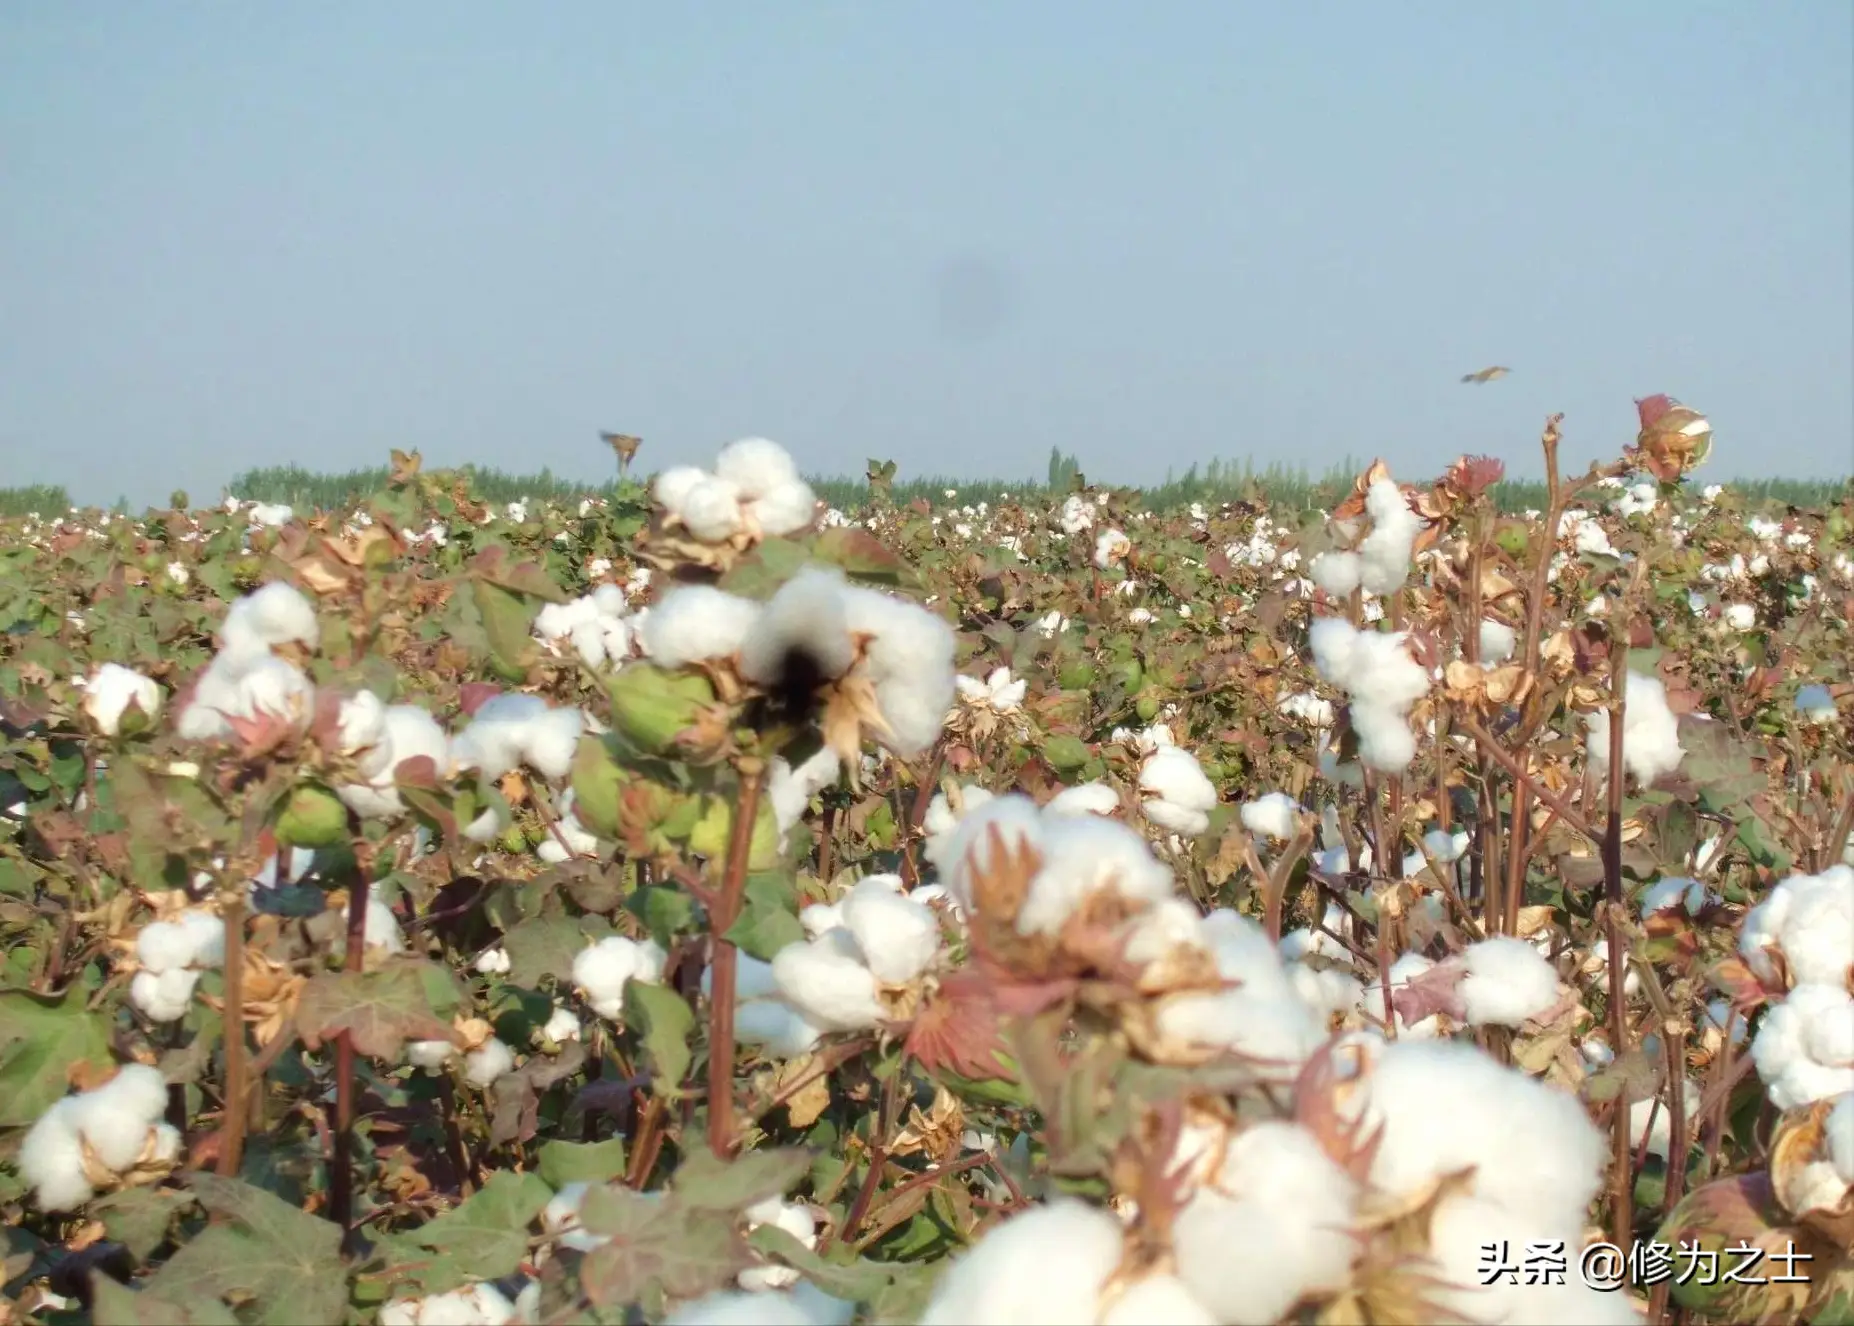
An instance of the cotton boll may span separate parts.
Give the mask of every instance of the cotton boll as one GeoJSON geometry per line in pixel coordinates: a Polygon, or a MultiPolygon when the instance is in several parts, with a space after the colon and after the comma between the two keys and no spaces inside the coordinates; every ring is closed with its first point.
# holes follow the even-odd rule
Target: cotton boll
{"type": "Polygon", "coordinates": [[[673,669],[698,661],[732,656],[742,648],[762,613],[762,605],[706,585],[691,585],[675,588],[654,606],[639,630],[639,641],[646,654],[660,666],[673,669]]]}
{"type": "Polygon", "coordinates": [[[1823,985],[1797,985],[1782,1002],[1770,1008],[1759,1025],[1751,1047],[1753,1062],[1772,1102],[1781,1110],[1795,1109],[1854,1090],[1854,1002],[1843,988],[1823,985]]]}
{"type": "Polygon", "coordinates": [[[512,1049],[499,1039],[492,1038],[475,1050],[465,1054],[465,1075],[470,1084],[481,1089],[486,1089],[512,1069],[515,1063],[512,1049]]]}
{"type": "Polygon", "coordinates": [[[1243,826],[1254,834],[1278,841],[1286,841],[1294,837],[1301,809],[1293,797],[1281,792],[1275,792],[1243,804],[1240,812],[1243,826]]]}
{"type": "Polygon", "coordinates": [[[68,1100],[69,1121],[104,1167],[119,1174],[132,1168],[147,1144],[150,1127],[161,1118],[167,1104],[167,1085],[161,1073],[152,1067],[134,1064],[123,1066],[108,1083],[68,1100]]]}
{"type": "Polygon", "coordinates": [[[547,779],[558,782],[570,771],[584,725],[583,715],[578,708],[549,708],[531,721],[524,735],[523,748],[526,764],[547,779]]]}
{"type": "Polygon", "coordinates": [[[1099,1318],[1100,1326],[1217,1326],[1218,1319],[1193,1296],[1181,1280],[1174,1275],[1147,1275],[1129,1286],[1119,1295],[1099,1318]]]}
{"type": "Polygon", "coordinates": [[[543,1026],[541,1036],[557,1045],[564,1045],[581,1039],[583,1029],[579,1019],[564,1005],[556,1004],[548,1020],[543,1026]]]}
{"type": "Polygon", "coordinates": [[[866,964],[853,936],[846,930],[832,930],[811,941],[787,945],[772,960],[773,975],[781,997],[811,1023],[827,1031],[850,1031],[868,1029],[887,1019],[878,996],[877,979],[866,964]]]}
{"type": "Polygon", "coordinates": [[[158,974],[190,965],[198,945],[197,937],[178,921],[153,921],[143,927],[136,939],[136,961],[147,973],[158,974]]]}
{"type": "Polygon", "coordinates": [[[736,484],[717,477],[707,476],[684,495],[680,517],[691,535],[702,542],[714,544],[725,543],[744,530],[746,521],[741,506],[741,492],[736,484]]]}
{"type": "MultiPolygon", "coordinates": [[[[1389,969],[1390,987],[1393,997],[1412,982],[1432,970],[1436,963],[1419,953],[1405,953],[1389,969]]],[[[1398,1036],[1415,1040],[1435,1039],[1440,1033],[1439,1016],[1432,1014],[1423,1018],[1413,1025],[1406,1023],[1402,1011],[1395,1013],[1398,1036]]],[[[1363,988],[1359,1009],[1372,1020],[1381,1021],[1384,1017],[1383,982],[1374,980],[1363,988]]]]}
{"type": "Polygon", "coordinates": [[[1309,572],[1316,585],[1327,594],[1337,598],[1346,598],[1359,587],[1364,569],[1358,553],[1342,551],[1329,551],[1314,558],[1309,567],[1309,572]]]}
{"type": "Polygon", "coordinates": [[[379,949],[391,954],[401,953],[405,947],[403,934],[392,908],[380,899],[369,899],[364,922],[364,943],[366,947],[379,949]]]}
{"type": "Polygon", "coordinates": [[[919,1326],[969,1326],[973,1323],[1069,1324],[1097,1321],[1102,1289],[1122,1258],[1122,1226],[1113,1215],[1070,1198],[1058,1198],[1043,1206],[1007,1218],[953,1260],[942,1273],[919,1326]]]}
{"type": "Polygon", "coordinates": [[[1514,628],[1492,619],[1484,619],[1479,630],[1480,659],[1484,664],[1499,665],[1511,658],[1517,646],[1517,633],[1514,628]]]}
{"type": "Polygon", "coordinates": [[[800,477],[792,457],[781,445],[762,437],[746,437],[729,444],[718,454],[714,467],[714,475],[735,485],[743,497],[750,499],[762,497],[778,488],[798,481],[800,477]]]}
{"type": "Polygon", "coordinates": [[[1194,756],[1182,748],[1167,746],[1155,750],[1142,764],[1139,783],[1143,796],[1142,811],[1153,823],[1185,836],[1199,836],[1209,830],[1209,810],[1216,806],[1218,799],[1216,791],[1194,756]]]}
{"type": "Polygon", "coordinates": [[[311,602],[298,590],[285,582],[272,582],[232,603],[221,626],[220,639],[229,648],[257,647],[267,650],[291,643],[300,643],[312,649],[319,643],[319,628],[311,602]]]}
{"type": "Polygon", "coordinates": [[[1382,772],[1402,772],[1413,762],[1416,752],[1416,741],[1405,717],[1393,711],[1355,703],[1351,715],[1353,728],[1358,738],[1360,762],[1366,767],[1382,772]]]}
{"type": "Polygon", "coordinates": [[[1359,1250],[1350,1233],[1358,1191],[1356,1182],[1328,1158],[1312,1135],[1293,1123],[1270,1121],[1256,1124],[1233,1139],[1211,1187],[1198,1191],[1179,1215],[1173,1228],[1178,1275],[1190,1292],[1218,1321],[1275,1322],[1305,1296],[1344,1288],[1359,1250]]]}
{"type": "Polygon", "coordinates": [[[636,941],[620,936],[607,936],[574,957],[572,981],[600,1017],[615,1021],[623,1016],[625,982],[660,983],[668,955],[652,940],[636,941]]]}
{"type": "Polygon", "coordinates": [[[151,1022],[170,1023],[182,1019],[191,1007],[192,996],[200,974],[192,969],[177,968],[158,973],[146,970],[135,973],[130,982],[130,1000],[151,1022]]]}
{"type": "Polygon", "coordinates": [[[741,676],[760,685],[778,685],[802,662],[804,671],[825,679],[839,678],[850,669],[856,654],[849,633],[844,576],[835,570],[816,568],[802,571],[782,585],[768,602],[740,651],[741,676]]]}
{"type": "Polygon", "coordinates": [[[1854,1185],[1854,1092],[1841,1094],[1831,1110],[1825,1123],[1825,1137],[1830,1161],[1843,1184],[1854,1185]]]}
{"type": "Polygon", "coordinates": [[[1099,569],[1106,569],[1130,554],[1132,547],[1130,539],[1119,529],[1106,529],[1097,536],[1094,555],[1094,565],[1099,569]]]}
{"type": "MultiPolygon", "coordinates": [[[[1623,759],[1625,772],[1646,786],[1677,768],[1685,753],[1678,740],[1678,721],[1667,704],[1665,684],[1657,678],[1630,671],[1624,689],[1623,759]]],[[[1603,776],[1609,766],[1610,714],[1606,708],[1587,715],[1586,755],[1593,769],[1603,776]]]]}
{"type": "Polygon", "coordinates": [[[1344,971],[1332,968],[1317,969],[1307,964],[1296,962],[1288,967],[1287,974],[1295,992],[1314,1013],[1329,1024],[1353,1012],[1358,1006],[1364,988],[1360,980],[1344,971]]]}
{"type": "Polygon", "coordinates": [[[1148,905],[1172,894],[1172,873],[1155,858],[1143,837],[1117,821],[1091,817],[1061,819],[1045,829],[1042,866],[1032,879],[1015,922],[1019,934],[1056,936],[1070,917],[1094,895],[1110,891],[1129,902],[1148,905]]]}
{"type": "Polygon", "coordinates": [[[1045,824],[1041,811],[1029,797],[1014,793],[972,804],[949,835],[938,862],[943,881],[956,902],[966,911],[974,911],[974,879],[990,868],[995,847],[1016,858],[1028,852],[1041,853],[1044,844],[1045,824]]]}
{"type": "Polygon", "coordinates": [[[812,797],[835,783],[841,771],[841,760],[833,749],[825,745],[795,769],[781,757],[774,757],[769,766],[766,794],[782,833],[798,823],[807,811],[812,797]]]}
{"type": "Polygon", "coordinates": [[[1476,1325],[1538,1321],[1591,1323],[1595,1326],[1641,1321],[1624,1293],[1590,1291],[1576,1272],[1576,1258],[1581,1249],[1580,1224],[1555,1223],[1528,1212],[1513,1210],[1473,1196],[1457,1194],[1446,1198],[1436,1209],[1430,1232],[1431,1284],[1424,1297],[1439,1310],[1476,1325]],[[1564,1285],[1527,1284],[1524,1274],[1487,1283],[1481,1248],[1490,1242],[1504,1242],[1516,1257],[1530,1244],[1562,1243],[1572,1264],[1564,1285]]]}
{"type": "MultiPolygon", "coordinates": [[[[750,1205],[741,1214],[749,1232],[761,1226],[772,1226],[790,1235],[808,1248],[815,1248],[817,1242],[816,1221],[808,1207],[773,1196],[750,1205]]],[[[737,1274],[737,1283],[743,1290],[758,1291],[789,1288],[800,1280],[800,1272],[792,1267],[776,1264],[763,1264],[747,1268],[737,1274]]]]}
{"type": "Polygon", "coordinates": [[[420,1040],[407,1043],[405,1052],[407,1062],[420,1069],[429,1072],[438,1072],[458,1052],[457,1047],[449,1040],[420,1040]]]}
{"type": "Polygon", "coordinates": [[[1496,937],[1469,946],[1463,955],[1468,971],[1458,990],[1470,1025],[1501,1025],[1515,1028],[1550,1008],[1559,998],[1558,976],[1549,962],[1526,940],[1510,937],[1496,937]]]}
{"type": "Polygon", "coordinates": [[[1449,832],[1441,829],[1428,831],[1424,836],[1424,844],[1429,854],[1440,865],[1452,864],[1465,856],[1469,843],[1469,835],[1464,831],[1449,832]]]}
{"type": "Polygon", "coordinates": [[[72,1107],[77,1097],[67,1097],[58,1101],[37,1119],[22,1141],[15,1161],[20,1178],[34,1189],[35,1198],[42,1211],[57,1212],[74,1210],[90,1200],[96,1194],[86,1175],[81,1136],[75,1124],[72,1107]]]}
{"type": "Polygon", "coordinates": [[[793,1290],[762,1292],[731,1290],[713,1292],[703,1297],[683,1303],[663,1318],[665,1326],[847,1326],[848,1318],[834,1314],[818,1301],[823,1295],[805,1296],[793,1290]]]}
{"type": "Polygon", "coordinates": [[[884,984],[903,985],[916,979],[932,962],[940,947],[941,934],[939,920],[929,908],[896,892],[880,879],[867,879],[859,883],[842,902],[842,915],[869,970],[884,984]]]}
{"type": "Polygon", "coordinates": [[[380,742],[386,734],[385,723],[386,703],[370,690],[362,690],[342,701],[338,711],[337,726],[337,739],[340,749],[346,754],[356,754],[370,749],[380,742]]]}
{"type": "MultiPolygon", "coordinates": [[[[584,1228],[581,1219],[581,1209],[592,1185],[581,1180],[562,1185],[541,1211],[540,1220],[543,1230],[566,1248],[582,1252],[589,1252],[608,1243],[610,1236],[594,1234],[584,1228]]],[[[658,1201],[654,1194],[645,1194],[658,1201]]]]}
{"type": "Polygon", "coordinates": [[[1755,974],[1767,984],[1776,984],[1780,974],[1766,949],[1778,950],[1795,984],[1844,985],[1854,964],[1854,869],[1840,863],[1815,876],[1797,874],[1778,883],[1763,901],[1746,914],[1740,932],[1739,951],[1755,974]]]}
{"type": "Polygon", "coordinates": [[[849,631],[871,636],[863,667],[872,686],[887,731],[879,734],[884,745],[904,759],[920,754],[938,738],[955,694],[955,638],[951,627],[937,615],[916,604],[876,590],[851,585],[843,593],[849,631]]]}
{"type": "Polygon", "coordinates": [[[1110,816],[1120,809],[1119,794],[1108,784],[1096,781],[1064,788],[1042,807],[1046,815],[1059,816],[1088,814],[1110,816]]]}
{"type": "Polygon", "coordinates": [[[1388,1194],[1413,1194],[1454,1172],[1473,1169],[1469,1194],[1536,1218],[1541,1228],[1580,1230],[1586,1209],[1600,1187],[1607,1143],[1574,1096],[1499,1064],[1469,1043],[1453,1041],[1398,1041],[1382,1045],[1348,1108],[1362,1113],[1367,1129],[1383,1125],[1384,1137],[1373,1158],[1370,1182],[1388,1194]]]}
{"type": "Polygon", "coordinates": [[[825,1031],[781,998],[746,1000],[738,1005],[735,1020],[735,1036],[739,1043],[758,1047],[769,1056],[777,1058],[794,1058],[811,1051],[825,1031]]]}
{"type": "Polygon", "coordinates": [[[696,466],[678,466],[666,470],[657,476],[651,487],[653,497],[670,515],[680,518],[687,496],[694,488],[708,479],[708,473],[696,466]]]}
{"type": "Polygon", "coordinates": [[[1425,522],[1416,514],[1394,480],[1378,477],[1367,489],[1366,506],[1374,527],[1359,546],[1360,586],[1373,594],[1390,594],[1401,588],[1409,574],[1414,543],[1425,522]]]}
{"type": "Polygon", "coordinates": [[[774,488],[751,503],[749,514],[763,536],[779,537],[795,533],[809,526],[817,516],[818,500],[814,490],[802,480],[794,480],[774,488]]]}
{"type": "Polygon", "coordinates": [[[113,663],[103,663],[90,677],[84,689],[83,710],[102,734],[114,737],[120,732],[122,719],[132,706],[146,718],[152,720],[160,713],[163,695],[160,686],[150,678],[132,669],[113,663]]]}
{"type": "Polygon", "coordinates": [[[405,813],[405,807],[395,785],[398,767],[410,759],[428,758],[439,776],[444,776],[452,767],[451,743],[446,732],[429,713],[417,705],[393,705],[380,710],[375,740],[371,742],[356,766],[367,782],[336,787],[337,796],[353,811],[364,818],[389,820],[405,813]]]}

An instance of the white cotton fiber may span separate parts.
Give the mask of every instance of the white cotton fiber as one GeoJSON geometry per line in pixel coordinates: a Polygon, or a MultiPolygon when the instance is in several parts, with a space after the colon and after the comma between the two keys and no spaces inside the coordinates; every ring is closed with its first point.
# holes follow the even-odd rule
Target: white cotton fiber
{"type": "Polygon", "coordinates": [[[1396,482],[1388,478],[1378,478],[1368,487],[1365,504],[1374,527],[1359,546],[1360,584],[1366,591],[1381,595],[1390,594],[1402,587],[1409,573],[1414,542],[1425,523],[1415,513],[1396,482]]]}
{"type": "Polygon", "coordinates": [[[941,1275],[919,1326],[971,1326],[975,1323],[1012,1323],[1018,1326],[1070,1326],[1097,1321],[1102,1289],[1122,1257],[1122,1226],[1112,1214],[1072,1199],[1063,1198],[1003,1220],[963,1253],[956,1256],[941,1275]]]}
{"type": "Polygon", "coordinates": [[[652,661],[666,668],[679,668],[698,661],[728,657],[739,651],[757,622],[763,605],[706,585],[691,585],[674,588],[652,607],[639,629],[639,644],[652,661]]]}
{"type": "Polygon", "coordinates": [[[916,979],[929,965],[940,948],[940,921],[931,909],[910,898],[899,894],[880,877],[861,881],[841,902],[844,924],[854,937],[866,965],[878,980],[890,985],[903,985],[916,979]]]}
{"type": "Polygon", "coordinates": [[[830,930],[812,940],[787,945],[772,959],[773,976],[780,996],[812,1024],[827,1031],[851,1031],[872,1028],[887,1017],[878,998],[878,981],[867,965],[853,935],[848,930],[830,930]]]}
{"type": "Polygon", "coordinates": [[[650,984],[661,983],[668,954],[652,940],[637,941],[621,936],[608,936],[575,956],[572,971],[572,982],[585,996],[589,1004],[600,1017],[615,1021],[623,1017],[625,982],[632,980],[650,984]]]}
{"type": "MultiPolygon", "coordinates": [[[[1625,772],[1646,786],[1678,767],[1685,753],[1679,741],[1678,722],[1667,703],[1665,684],[1658,678],[1630,670],[1624,689],[1623,759],[1625,772]]],[[[1610,713],[1603,708],[1587,716],[1586,756],[1594,770],[1602,777],[1608,769],[1610,737],[1610,713]]]]}
{"type": "Polygon", "coordinates": [[[1293,837],[1297,829],[1300,807],[1293,797],[1281,792],[1273,792],[1243,804],[1240,812],[1243,825],[1253,834],[1277,841],[1287,841],[1293,837]]]}
{"type": "Polygon", "coordinates": [[[1129,901],[1148,904],[1170,896],[1175,885],[1170,871],[1154,857],[1144,838],[1120,822],[1096,817],[1062,817],[1045,824],[1042,867],[1032,879],[1015,924],[1019,934],[1057,935],[1071,916],[1093,895],[1110,891],[1129,901]]]}
{"type": "Polygon", "coordinates": [[[1529,941],[1512,937],[1496,937],[1469,946],[1463,955],[1468,973],[1458,988],[1470,1025],[1501,1025],[1515,1028],[1550,1008],[1559,1000],[1559,986],[1555,970],[1529,941]]]}

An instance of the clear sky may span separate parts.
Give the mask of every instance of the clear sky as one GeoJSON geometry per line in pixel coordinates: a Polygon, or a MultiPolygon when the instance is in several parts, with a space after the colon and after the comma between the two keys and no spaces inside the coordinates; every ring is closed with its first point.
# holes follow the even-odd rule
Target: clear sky
{"type": "Polygon", "coordinates": [[[1491,451],[1532,473],[1543,416],[1565,410],[1568,458],[1578,468],[1634,436],[1633,398],[1664,390],[1713,415],[1718,475],[1836,476],[1854,469],[1854,13],[1846,0],[1481,2],[773,0],[505,4],[395,0],[395,4],[8,4],[0,8],[0,484],[63,482],[80,501],[210,499],[242,467],[291,461],[326,470],[381,463],[395,445],[447,462],[607,476],[599,428],[642,434],[646,467],[697,459],[748,432],[779,438],[813,471],[859,473],[867,456],[896,458],[903,475],[1040,476],[1051,444],[1077,454],[1092,479],[1138,483],[1216,456],[1325,464],[1378,453],[1415,478],[1465,451],[1491,451]],[[1515,371],[1484,387],[1457,379],[1492,363],[1515,371]]]}

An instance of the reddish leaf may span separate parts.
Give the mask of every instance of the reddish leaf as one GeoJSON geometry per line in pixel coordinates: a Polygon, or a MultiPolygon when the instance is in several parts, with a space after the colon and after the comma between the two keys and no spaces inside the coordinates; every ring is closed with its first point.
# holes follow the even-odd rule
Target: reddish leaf
{"type": "Polygon", "coordinates": [[[974,1080],[1008,1076],[1009,1070],[997,1055],[1003,1047],[997,1009],[985,984],[962,973],[945,980],[930,1003],[916,1017],[904,1041],[904,1053],[921,1063],[929,1072],[945,1069],[974,1080]]]}
{"type": "Polygon", "coordinates": [[[1467,974],[1466,964],[1458,959],[1450,959],[1411,980],[1403,988],[1392,991],[1393,1006],[1404,1026],[1414,1026],[1432,1015],[1443,1014],[1459,1021],[1466,1021],[1466,1011],[1458,988],[1467,974]]]}

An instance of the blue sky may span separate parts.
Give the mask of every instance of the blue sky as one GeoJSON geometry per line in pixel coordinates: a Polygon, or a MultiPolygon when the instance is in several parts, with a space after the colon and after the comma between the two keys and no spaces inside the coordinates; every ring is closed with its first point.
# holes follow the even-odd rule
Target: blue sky
{"type": "Polygon", "coordinates": [[[1092,479],[1138,483],[1216,456],[1313,464],[1380,454],[1414,478],[1465,451],[1490,451],[1533,473],[1541,420],[1563,409],[1572,465],[1611,454],[1633,435],[1633,397],[1666,390],[1714,416],[1718,474],[1839,475],[1854,466],[1854,7],[1836,0],[1729,3],[1065,3],[399,3],[390,5],[5,5],[0,14],[0,483],[63,482],[79,500],[210,498],[240,468],[292,461],[327,470],[383,462],[390,447],[421,448],[428,461],[605,476],[601,427],[642,434],[649,468],[701,458],[743,433],[779,438],[813,471],[859,473],[867,456],[896,458],[903,474],[1039,475],[1052,444],[1078,454],[1092,479]],[[1467,388],[1459,375],[1495,362],[1515,369],[1505,381],[1467,388]]]}

